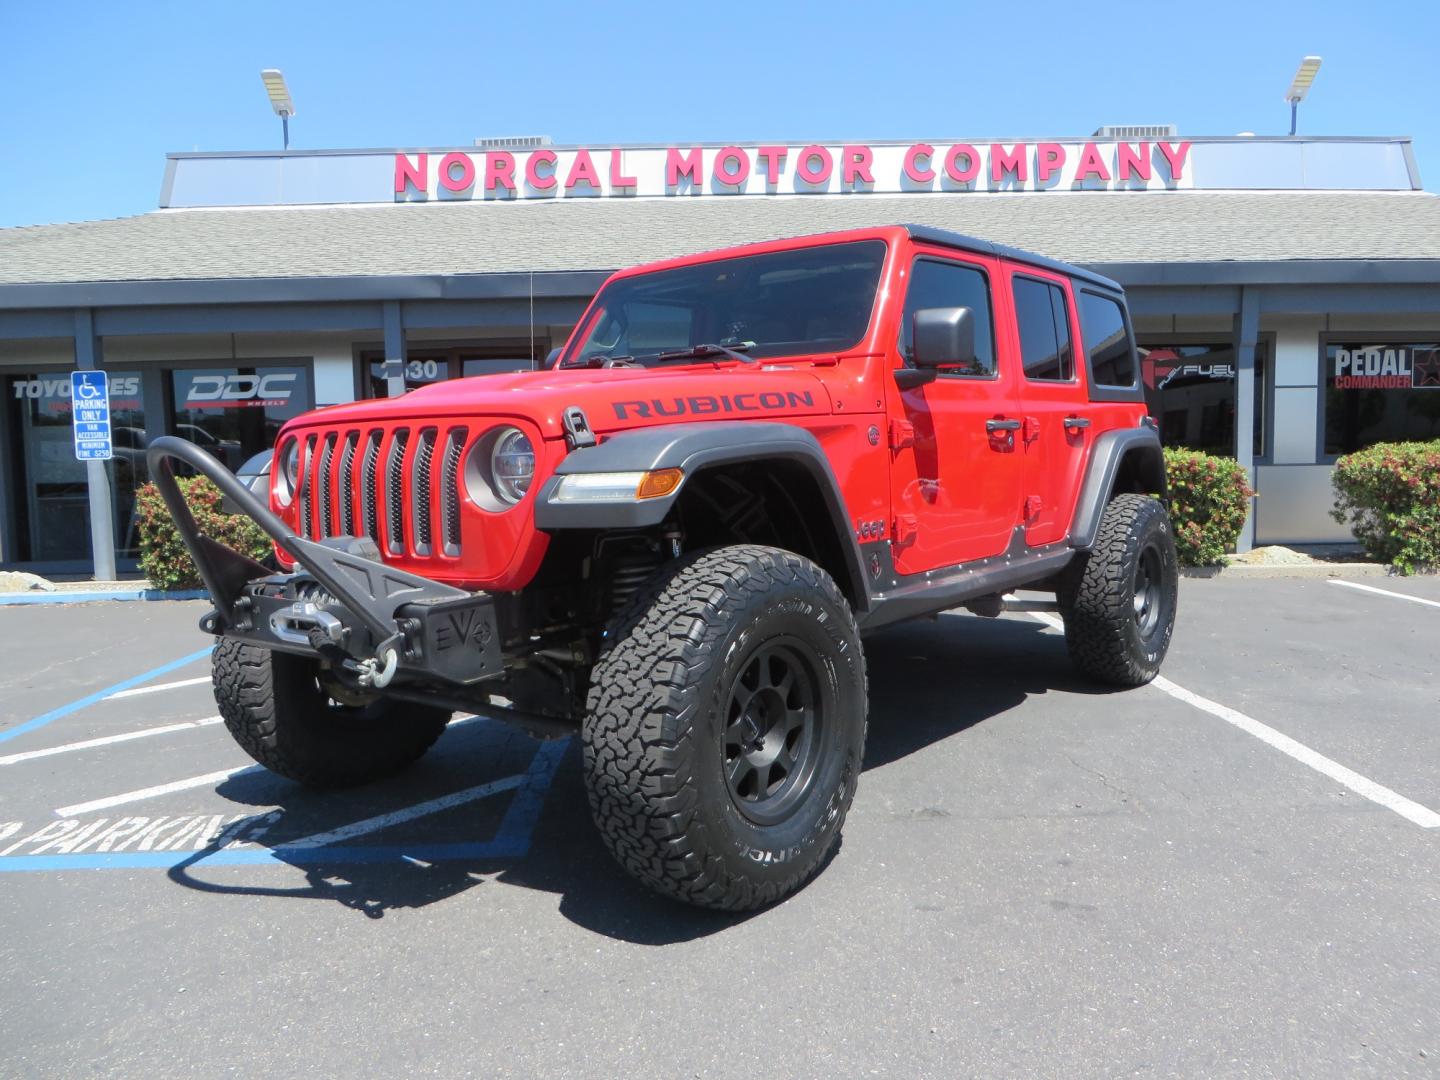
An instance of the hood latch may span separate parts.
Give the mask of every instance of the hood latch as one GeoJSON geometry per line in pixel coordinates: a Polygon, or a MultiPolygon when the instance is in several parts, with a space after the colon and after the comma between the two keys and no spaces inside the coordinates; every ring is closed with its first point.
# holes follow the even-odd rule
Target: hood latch
{"type": "Polygon", "coordinates": [[[571,451],[597,445],[597,439],[582,408],[576,405],[565,407],[562,417],[562,424],[564,428],[567,446],[571,451]]]}

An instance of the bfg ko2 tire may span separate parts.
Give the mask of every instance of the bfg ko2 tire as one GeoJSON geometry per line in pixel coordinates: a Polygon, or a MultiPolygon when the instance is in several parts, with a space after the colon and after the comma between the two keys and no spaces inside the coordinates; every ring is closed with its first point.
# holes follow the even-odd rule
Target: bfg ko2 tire
{"type": "Polygon", "coordinates": [[[381,700],[357,707],[334,702],[318,681],[315,661],[221,638],[212,656],[212,678],[216,700],[225,724],[236,742],[254,759],[272,771],[310,787],[333,788],[362,784],[395,774],[417,760],[440,736],[451,716],[450,710],[381,700]]]}
{"type": "Polygon", "coordinates": [[[1153,498],[1123,493],[1110,502],[1103,513],[1094,547],[1070,568],[1059,598],[1071,660],[1086,674],[1108,684],[1131,687],[1150,682],[1158,673],[1171,641],[1176,613],[1179,573],[1170,520],[1164,507],[1153,498]]]}
{"type": "Polygon", "coordinates": [[[859,635],[849,605],[829,575],[806,558],[775,548],[745,545],[720,548],[683,557],[661,569],[612,620],[592,678],[583,730],[584,772],[592,814],[607,847],[628,872],[655,891],[692,904],[730,910],[749,910],[779,900],[809,881],[834,850],[861,771],[866,725],[866,677],[859,635]]]}

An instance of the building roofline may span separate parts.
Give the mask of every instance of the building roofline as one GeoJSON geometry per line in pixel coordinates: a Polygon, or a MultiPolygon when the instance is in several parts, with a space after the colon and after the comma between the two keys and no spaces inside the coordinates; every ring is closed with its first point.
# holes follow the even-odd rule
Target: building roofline
{"type": "Polygon", "coordinates": [[[1150,286],[1317,285],[1440,285],[1440,259],[1358,259],[1318,260],[1090,263],[1090,267],[1120,281],[1127,289],[1150,286]]]}
{"type": "MultiPolygon", "coordinates": [[[[910,146],[917,142],[934,140],[943,143],[1133,142],[1180,141],[1194,143],[1374,143],[1412,144],[1411,135],[1262,135],[1248,136],[1226,135],[1178,135],[1170,139],[1114,139],[1082,134],[1052,135],[959,136],[939,138],[932,134],[916,139],[813,138],[801,139],[738,139],[715,141],[679,141],[631,143],[602,141],[548,144],[532,149],[562,152],[582,149],[661,150],[677,147],[721,148],[734,145],[837,145],[849,143],[871,147],[910,146]]],[[[471,144],[424,146],[169,152],[166,159],[282,158],[463,152],[484,154],[504,149],[512,153],[529,151],[506,148],[487,148],[471,144]]]]}
{"type": "MultiPolygon", "coordinates": [[[[452,300],[553,299],[591,295],[613,271],[605,269],[523,273],[150,280],[0,284],[0,311],[29,311],[86,307],[143,307],[167,305],[204,305],[452,300]]],[[[1306,285],[1440,285],[1440,260],[1352,260],[1092,263],[1074,267],[1088,277],[1095,275],[1115,280],[1127,288],[1162,286],[1306,285]]],[[[1037,257],[1023,252],[1018,257],[1034,263],[1037,257]]]]}
{"type": "Polygon", "coordinates": [[[0,310],[28,310],[52,308],[271,303],[319,303],[427,300],[522,299],[533,296],[538,299],[565,298],[592,293],[613,270],[576,270],[572,271],[520,272],[438,275],[401,275],[180,279],[142,279],[122,281],[17,283],[0,284],[0,310]]]}

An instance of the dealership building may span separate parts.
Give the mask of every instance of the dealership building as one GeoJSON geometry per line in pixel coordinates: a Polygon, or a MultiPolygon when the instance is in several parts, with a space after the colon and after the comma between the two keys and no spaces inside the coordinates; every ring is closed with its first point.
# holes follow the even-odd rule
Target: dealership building
{"type": "Polygon", "coordinates": [[[542,365],[610,271],[638,263],[751,241],[879,224],[914,223],[963,232],[1089,267],[1122,282],[1129,295],[1149,403],[1167,444],[1232,455],[1251,470],[1258,495],[1241,545],[1334,541],[1349,535],[1330,518],[1332,464],[1339,455],[1382,440],[1440,438],[1440,197],[1423,192],[1408,137],[1182,137],[1168,128],[1111,128],[1087,138],[654,146],[552,146],[547,139],[482,140],[470,148],[172,154],[166,162],[158,210],[130,218],[0,230],[0,567],[89,574],[135,567],[134,488],[146,479],[143,445],[159,433],[191,438],[234,466],[270,445],[282,422],[314,406],[399,394],[420,384],[542,365]],[[69,371],[97,366],[109,372],[115,456],[107,462],[77,462],[72,445],[69,371]]]}

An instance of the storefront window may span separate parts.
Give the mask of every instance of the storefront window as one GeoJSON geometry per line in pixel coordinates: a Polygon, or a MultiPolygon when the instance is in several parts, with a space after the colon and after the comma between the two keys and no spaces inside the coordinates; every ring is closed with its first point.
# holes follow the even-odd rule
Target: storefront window
{"type": "Polygon", "coordinates": [[[312,408],[307,372],[302,366],[245,366],[223,368],[177,369],[170,372],[173,407],[173,433],[202,447],[232,470],[238,469],[249,457],[272,448],[282,424],[312,408]]]}
{"type": "MultiPolygon", "coordinates": [[[[531,347],[522,339],[516,342],[411,351],[405,364],[404,375],[406,392],[449,379],[518,371],[527,371],[538,365],[549,352],[549,338],[536,338],[531,347]]],[[[386,362],[377,354],[367,354],[362,357],[367,375],[367,397],[379,398],[388,396],[388,387],[384,372],[386,362]]]]}
{"type": "MultiPolygon", "coordinates": [[[[13,447],[11,480],[15,490],[17,561],[54,562],[90,559],[89,499],[86,463],[74,458],[69,371],[13,375],[6,379],[6,397],[10,415],[13,447]]],[[[132,559],[138,556],[134,519],[135,490],[148,479],[144,456],[147,438],[139,372],[112,370],[109,374],[113,456],[105,465],[111,482],[117,558],[132,559]]]]}
{"type": "MultiPolygon", "coordinates": [[[[450,378],[448,357],[412,355],[407,361],[404,368],[405,390],[409,391],[450,378]]],[[[385,397],[389,393],[384,372],[384,360],[371,360],[369,364],[369,397],[385,397]]]]}
{"type": "Polygon", "coordinates": [[[1440,343],[1428,342],[1374,344],[1361,341],[1331,342],[1325,346],[1325,454],[1336,455],[1353,452],[1378,442],[1399,441],[1422,441],[1440,438],[1440,343]]]}
{"type": "MultiPolygon", "coordinates": [[[[1167,446],[1187,448],[1225,456],[1236,455],[1235,427],[1237,366],[1234,343],[1176,343],[1152,341],[1139,347],[1142,377],[1148,409],[1159,424],[1162,442],[1167,446]]],[[[1268,351],[1265,342],[1256,346],[1253,453],[1258,456],[1264,453],[1265,392],[1268,351]]]]}
{"type": "MultiPolygon", "coordinates": [[[[461,372],[463,377],[469,377],[532,370],[532,362],[530,356],[512,356],[508,357],[461,357],[461,372]]],[[[542,360],[545,353],[540,353],[542,360]]]]}

